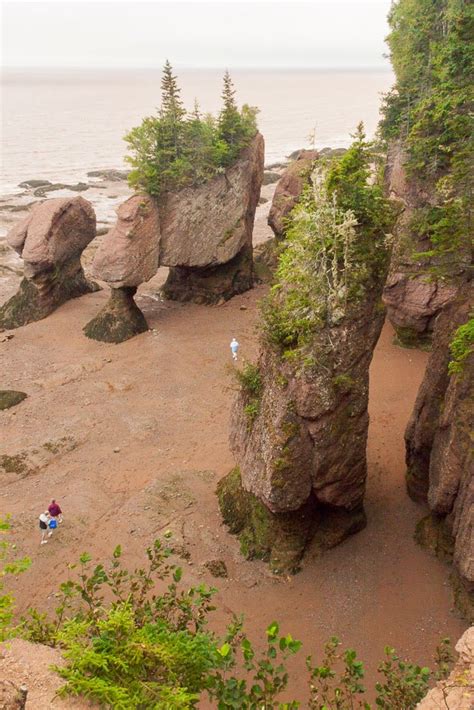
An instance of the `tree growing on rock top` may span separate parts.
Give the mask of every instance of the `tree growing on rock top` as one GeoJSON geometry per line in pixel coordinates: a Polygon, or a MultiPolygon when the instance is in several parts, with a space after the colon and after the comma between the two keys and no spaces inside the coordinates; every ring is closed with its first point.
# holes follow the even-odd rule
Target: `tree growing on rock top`
{"type": "Polygon", "coordinates": [[[245,105],[239,111],[235,98],[235,91],[228,71],[224,78],[223,107],[218,120],[209,114],[202,117],[196,100],[193,112],[188,114],[183,104],[177,78],[168,59],[164,65],[161,85],[162,93],[162,103],[157,116],[146,117],[140,126],[133,128],[125,137],[131,154],[125,158],[133,166],[128,180],[131,186],[155,196],[170,191],[176,191],[188,186],[196,186],[211,179],[235,162],[243,149],[250,143],[257,133],[256,115],[258,110],[245,105]]]}

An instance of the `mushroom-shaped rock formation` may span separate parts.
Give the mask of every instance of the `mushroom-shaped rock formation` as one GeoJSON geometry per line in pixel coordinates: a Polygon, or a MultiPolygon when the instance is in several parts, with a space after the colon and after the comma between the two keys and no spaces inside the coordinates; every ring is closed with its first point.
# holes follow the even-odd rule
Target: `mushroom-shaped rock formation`
{"type": "Polygon", "coordinates": [[[249,146],[244,149],[236,162],[222,174],[197,187],[189,187],[177,192],[165,193],[159,200],[161,239],[160,264],[172,267],[163,291],[167,297],[175,300],[214,304],[222,299],[228,299],[251,288],[253,283],[252,234],[256,207],[259,199],[264,167],[264,139],[258,133],[249,146]]]}
{"type": "Polygon", "coordinates": [[[119,343],[147,330],[148,326],[144,317],[134,300],[134,295],[139,285],[153,277],[157,270],[159,262],[160,234],[158,207],[153,198],[145,195],[134,195],[121,205],[117,212],[118,218],[116,224],[105,236],[95,256],[92,267],[93,275],[107,282],[112,292],[109,301],[98,315],[84,327],[84,332],[89,337],[101,341],[119,343]]]}
{"type": "Polygon", "coordinates": [[[474,469],[472,442],[472,426],[474,406],[474,355],[471,343],[466,342],[466,356],[459,366],[459,371],[450,373],[448,367],[452,356],[450,346],[457,328],[468,321],[474,297],[472,283],[463,285],[460,295],[439,315],[433,335],[433,348],[406,432],[407,488],[411,498],[428,503],[431,515],[421,521],[417,529],[417,539],[442,557],[453,560],[455,569],[455,599],[462,612],[473,623],[474,619],[474,469]]]}
{"type": "Polygon", "coordinates": [[[229,298],[250,288],[253,283],[252,235],[255,212],[259,197],[263,174],[264,152],[264,138],[258,133],[249,146],[243,150],[236,162],[223,173],[201,185],[163,194],[156,199],[146,195],[134,195],[119,208],[117,224],[107,234],[97,252],[92,269],[94,276],[107,282],[113,291],[109,304],[83,329],[89,337],[110,342],[120,342],[147,329],[146,321],[133,300],[133,296],[139,284],[150,279],[160,265],[171,267],[164,289],[165,296],[176,300],[212,303],[229,298]]]}
{"type": "Polygon", "coordinates": [[[437,316],[457,295],[459,284],[469,270],[471,262],[471,251],[470,238],[462,239],[457,247],[446,253],[437,253],[427,235],[429,211],[433,209],[433,195],[425,184],[407,177],[405,165],[407,156],[402,144],[395,141],[389,149],[386,176],[387,191],[392,198],[398,201],[401,210],[394,228],[394,245],[390,269],[383,295],[388,317],[395,329],[399,343],[408,347],[429,345],[437,316]],[[424,219],[426,223],[426,230],[420,228],[424,219]]]}
{"type": "Polygon", "coordinates": [[[0,308],[0,326],[7,328],[15,328],[44,318],[69,299],[97,290],[98,286],[86,279],[80,261],[81,253],[96,235],[96,220],[94,211],[90,203],[81,197],[48,200],[34,206],[28,216],[13,228],[6,237],[8,242],[24,260],[24,277],[16,294],[0,308]]]}
{"type": "Polygon", "coordinates": [[[279,181],[274,194],[268,218],[268,223],[278,240],[282,239],[284,235],[285,225],[285,221],[301,195],[303,189],[309,179],[314,162],[318,157],[318,152],[313,150],[302,150],[298,152],[297,157],[287,168],[279,181]]]}

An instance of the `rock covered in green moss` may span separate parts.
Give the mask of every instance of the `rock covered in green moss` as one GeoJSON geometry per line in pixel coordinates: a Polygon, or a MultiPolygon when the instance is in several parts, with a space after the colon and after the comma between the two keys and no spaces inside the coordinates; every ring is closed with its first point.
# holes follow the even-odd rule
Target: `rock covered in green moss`
{"type": "Polygon", "coordinates": [[[0,410],[5,410],[15,406],[21,402],[27,397],[26,393],[20,391],[8,390],[0,390],[0,410]]]}
{"type": "Polygon", "coordinates": [[[134,298],[136,287],[111,288],[110,299],[101,311],[83,329],[87,337],[95,340],[112,343],[120,343],[148,330],[148,325],[143,314],[136,304],[134,298]]]}

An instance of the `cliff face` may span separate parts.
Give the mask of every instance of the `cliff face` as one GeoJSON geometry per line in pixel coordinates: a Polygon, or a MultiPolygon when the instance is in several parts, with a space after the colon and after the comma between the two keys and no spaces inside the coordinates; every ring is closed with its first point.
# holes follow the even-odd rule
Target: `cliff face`
{"type": "Polygon", "coordinates": [[[433,349],[406,433],[407,486],[409,494],[417,500],[426,501],[432,516],[419,524],[417,534],[420,542],[425,543],[441,556],[453,560],[459,579],[457,583],[457,600],[465,615],[472,619],[474,615],[474,467],[472,455],[472,413],[474,409],[473,383],[474,379],[474,352],[464,361],[461,372],[449,375],[448,366],[451,356],[449,345],[457,328],[468,320],[473,300],[473,284],[466,283],[457,299],[448,306],[438,318],[433,337],[433,349]]]}
{"type": "Polygon", "coordinates": [[[164,289],[166,296],[177,300],[212,303],[229,298],[252,287],[253,282],[252,235],[256,207],[258,203],[263,176],[264,154],[264,138],[258,133],[249,146],[243,150],[236,162],[223,173],[199,186],[186,188],[174,193],[165,193],[158,200],[146,195],[135,195],[119,207],[117,224],[106,235],[94,259],[92,270],[95,276],[107,282],[113,291],[111,299],[102,312],[85,327],[86,334],[92,338],[114,342],[119,342],[147,329],[146,321],[133,300],[134,294],[139,284],[152,278],[159,266],[167,266],[171,269],[164,289]]]}
{"type": "Polygon", "coordinates": [[[429,186],[407,176],[405,165],[407,155],[400,141],[392,143],[388,153],[386,180],[388,194],[399,203],[401,210],[394,228],[394,245],[389,273],[383,295],[388,317],[395,329],[400,343],[409,346],[429,345],[431,339],[436,318],[443,308],[456,298],[459,284],[468,270],[471,259],[469,246],[466,241],[452,254],[434,255],[430,238],[414,227],[422,217],[423,213],[435,203],[435,187],[430,191],[429,186]]]}

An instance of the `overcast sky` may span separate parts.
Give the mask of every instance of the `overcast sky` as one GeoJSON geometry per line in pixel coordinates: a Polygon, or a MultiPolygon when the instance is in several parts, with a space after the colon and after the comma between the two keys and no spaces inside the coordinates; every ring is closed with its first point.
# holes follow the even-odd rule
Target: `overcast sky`
{"type": "Polygon", "coordinates": [[[188,1],[159,1],[76,0],[36,1],[11,0],[2,2],[3,64],[9,67],[152,67],[161,66],[167,57],[175,67],[381,67],[386,67],[384,38],[387,33],[386,17],[391,0],[315,0],[311,2],[262,0],[258,1],[219,0],[214,2],[188,1]]]}

